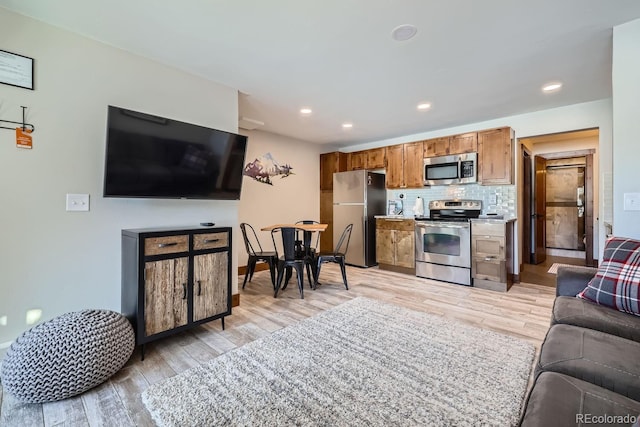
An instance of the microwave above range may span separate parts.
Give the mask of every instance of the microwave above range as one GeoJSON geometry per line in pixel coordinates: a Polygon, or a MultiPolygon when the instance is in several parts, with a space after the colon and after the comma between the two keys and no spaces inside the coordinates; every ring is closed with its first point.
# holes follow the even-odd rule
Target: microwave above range
{"type": "Polygon", "coordinates": [[[466,153],[453,155],[424,158],[424,186],[437,185],[465,184],[477,182],[477,161],[478,155],[475,153],[466,153]]]}

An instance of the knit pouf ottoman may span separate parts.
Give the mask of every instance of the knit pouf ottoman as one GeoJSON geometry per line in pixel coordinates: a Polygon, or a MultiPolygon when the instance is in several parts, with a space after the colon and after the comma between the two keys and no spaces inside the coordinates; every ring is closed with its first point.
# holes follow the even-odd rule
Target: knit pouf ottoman
{"type": "Polygon", "coordinates": [[[81,393],[102,383],[119,370],[129,360],[135,345],[135,338],[133,329],[129,321],[119,313],[107,310],[84,310],[65,314],[38,325],[23,333],[10,347],[3,361],[0,373],[2,384],[5,390],[21,401],[28,403],[42,403],[64,399],[81,393]]]}

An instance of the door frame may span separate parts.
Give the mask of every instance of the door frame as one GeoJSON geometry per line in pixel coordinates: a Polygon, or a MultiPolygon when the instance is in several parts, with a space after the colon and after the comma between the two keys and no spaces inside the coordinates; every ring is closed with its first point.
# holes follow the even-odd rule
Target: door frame
{"type": "MultiPolygon", "coordinates": [[[[520,143],[520,155],[522,166],[522,192],[523,196],[522,203],[522,244],[521,251],[523,263],[532,263],[532,227],[531,220],[533,213],[532,206],[532,197],[533,193],[532,180],[532,164],[533,156],[530,150],[524,145],[520,143]]],[[[522,271],[522,265],[519,270],[522,271]]]]}
{"type": "Polygon", "coordinates": [[[566,159],[580,157],[585,157],[585,266],[596,266],[595,260],[593,255],[594,241],[594,230],[593,223],[594,205],[593,170],[593,157],[595,153],[595,149],[587,149],[553,153],[546,153],[539,156],[546,160],[555,159],[566,159]]]}

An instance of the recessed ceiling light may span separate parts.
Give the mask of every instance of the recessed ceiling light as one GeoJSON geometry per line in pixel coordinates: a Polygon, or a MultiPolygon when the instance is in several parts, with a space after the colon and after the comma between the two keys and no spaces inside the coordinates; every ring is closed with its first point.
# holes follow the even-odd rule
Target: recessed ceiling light
{"type": "Polygon", "coordinates": [[[553,92],[559,90],[562,86],[562,84],[558,82],[553,82],[555,83],[550,83],[543,86],[542,89],[545,92],[553,92]]]}
{"type": "Polygon", "coordinates": [[[431,108],[431,103],[421,103],[417,105],[417,109],[420,110],[427,110],[431,108]]]}
{"type": "Polygon", "coordinates": [[[312,110],[310,108],[304,107],[306,108],[301,108],[300,111],[301,114],[308,115],[312,113],[312,110]]]}
{"type": "Polygon", "coordinates": [[[413,25],[408,24],[404,24],[397,27],[393,29],[391,34],[393,39],[397,41],[405,41],[410,39],[414,37],[417,32],[417,28],[413,25]]]}
{"type": "Polygon", "coordinates": [[[353,124],[351,123],[346,123],[342,124],[342,126],[344,129],[349,129],[353,127],[353,124]]]}

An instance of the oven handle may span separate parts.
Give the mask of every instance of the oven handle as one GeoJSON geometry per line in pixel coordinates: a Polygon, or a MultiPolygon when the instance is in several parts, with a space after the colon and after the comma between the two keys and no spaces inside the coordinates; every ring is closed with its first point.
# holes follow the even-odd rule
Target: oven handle
{"type": "Polygon", "coordinates": [[[416,223],[416,227],[425,228],[429,227],[442,228],[464,229],[468,229],[470,227],[467,225],[461,225],[441,224],[430,224],[416,223]]]}

